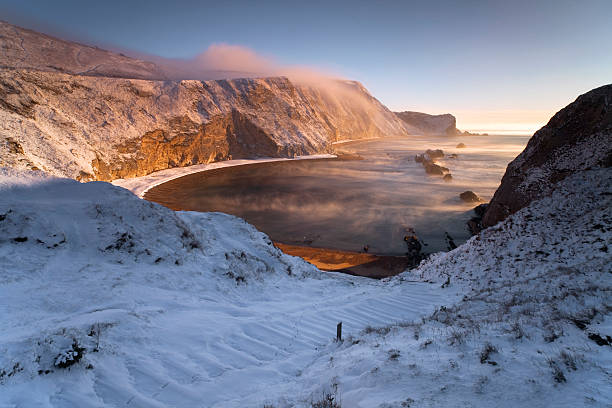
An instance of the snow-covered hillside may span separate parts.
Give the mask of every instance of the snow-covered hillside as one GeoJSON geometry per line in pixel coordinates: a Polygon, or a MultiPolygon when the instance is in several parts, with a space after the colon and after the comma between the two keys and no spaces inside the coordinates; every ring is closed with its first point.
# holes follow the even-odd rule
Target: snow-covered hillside
{"type": "Polygon", "coordinates": [[[343,320],[345,334],[357,333],[368,325],[380,325],[416,316],[443,301],[437,290],[426,283],[392,287],[377,281],[322,273],[300,259],[284,255],[272,245],[266,236],[241,220],[225,214],[175,213],[158,205],[141,200],[128,191],[103,182],[82,183],[4,169],[0,187],[0,406],[206,406],[260,406],[287,394],[305,402],[330,385],[300,378],[300,373],[330,344],[338,322],[343,320]],[[71,357],[79,363],[62,368],[71,357]]]}
{"type": "Polygon", "coordinates": [[[0,22],[0,166],[25,169],[39,169],[55,175],[83,180],[108,180],[142,176],[161,170],[233,159],[264,157],[282,157],[331,152],[333,142],[352,139],[406,136],[409,128],[358,82],[325,78],[290,80],[284,77],[236,79],[210,81],[190,80],[163,80],[155,65],[84,45],[60,40],[0,22]]]}
{"type": "Polygon", "coordinates": [[[0,181],[0,406],[261,407],[307,407],[329,392],[345,407],[466,406],[609,406],[612,402],[611,382],[612,347],[600,344],[612,336],[610,246],[612,239],[612,179],[609,168],[579,173],[562,181],[553,196],[536,202],[449,253],[438,256],[417,269],[385,282],[334,274],[324,274],[299,259],[286,256],[272,246],[267,237],[236,217],[213,213],[178,213],[142,200],[123,189],[99,181],[85,184],[5,169],[0,181]],[[345,341],[334,343],[336,322],[343,321],[345,341]]]}
{"type": "Polygon", "coordinates": [[[390,285],[403,286],[407,280],[421,279],[433,282],[442,290],[461,294],[461,300],[440,305],[434,313],[415,320],[369,329],[339,350],[330,350],[329,354],[317,360],[304,375],[329,381],[336,381],[341,394],[347,402],[361,401],[361,406],[400,407],[466,407],[470,406],[497,407],[610,407],[612,402],[612,257],[609,252],[612,239],[612,170],[603,168],[576,174],[561,182],[551,196],[535,202],[496,226],[485,230],[457,249],[434,257],[419,267],[394,279],[390,285]]]}

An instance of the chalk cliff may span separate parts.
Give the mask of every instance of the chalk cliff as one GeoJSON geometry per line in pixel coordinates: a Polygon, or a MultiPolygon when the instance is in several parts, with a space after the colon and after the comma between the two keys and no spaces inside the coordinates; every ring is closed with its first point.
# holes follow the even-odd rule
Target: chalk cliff
{"type": "Polygon", "coordinates": [[[462,133],[456,127],[456,119],[452,114],[432,115],[419,112],[407,111],[394,113],[408,126],[407,130],[414,133],[429,135],[456,135],[462,133]]]}
{"type": "Polygon", "coordinates": [[[0,68],[0,166],[43,170],[52,174],[84,180],[104,180],[141,176],[162,169],[236,158],[267,156],[284,157],[330,151],[333,142],[349,139],[405,136],[407,127],[359,83],[352,81],[327,81],[325,86],[296,83],[284,77],[203,81],[193,80],[171,81],[160,79],[163,74],[155,65],[98,49],[56,39],[0,22],[0,56],[3,62],[0,68]]]}

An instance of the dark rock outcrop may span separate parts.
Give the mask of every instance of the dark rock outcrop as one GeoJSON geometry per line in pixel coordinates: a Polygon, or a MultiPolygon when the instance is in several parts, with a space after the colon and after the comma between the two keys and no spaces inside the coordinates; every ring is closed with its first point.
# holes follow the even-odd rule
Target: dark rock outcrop
{"type": "Polygon", "coordinates": [[[612,160],[612,85],[605,85],[580,96],[573,102],[553,116],[545,127],[535,133],[522,153],[508,165],[500,186],[497,190],[483,218],[482,223],[484,227],[492,226],[530,203],[551,193],[556,183],[577,172],[595,167],[610,167],[612,160]]]}
{"type": "Polygon", "coordinates": [[[488,207],[488,204],[484,203],[475,207],[473,210],[476,215],[470,219],[467,223],[468,229],[472,235],[478,234],[483,228],[482,223],[482,219],[488,207]]]}
{"type": "Polygon", "coordinates": [[[408,266],[412,268],[418,266],[420,262],[424,259],[425,255],[421,252],[422,250],[422,245],[414,230],[410,229],[409,232],[410,234],[405,236],[404,241],[407,246],[407,250],[406,255],[408,266]]]}
{"type": "Polygon", "coordinates": [[[424,163],[423,161],[423,166],[427,174],[434,175],[438,175],[442,176],[446,174],[450,171],[448,168],[439,165],[430,161],[425,161],[424,163]]]}

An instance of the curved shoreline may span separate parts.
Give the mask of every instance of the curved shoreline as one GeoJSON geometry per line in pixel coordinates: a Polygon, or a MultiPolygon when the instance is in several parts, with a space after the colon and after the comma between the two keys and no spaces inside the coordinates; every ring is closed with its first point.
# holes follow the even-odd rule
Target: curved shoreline
{"type": "Polygon", "coordinates": [[[114,185],[119,186],[127,189],[142,199],[147,191],[155,187],[170,181],[187,175],[216,169],[247,165],[260,163],[286,161],[303,160],[330,159],[339,157],[333,154],[314,154],[316,155],[299,156],[292,158],[271,158],[243,159],[231,160],[206,164],[202,164],[185,167],[167,169],[155,172],[145,176],[127,179],[117,179],[110,182],[114,185]]]}

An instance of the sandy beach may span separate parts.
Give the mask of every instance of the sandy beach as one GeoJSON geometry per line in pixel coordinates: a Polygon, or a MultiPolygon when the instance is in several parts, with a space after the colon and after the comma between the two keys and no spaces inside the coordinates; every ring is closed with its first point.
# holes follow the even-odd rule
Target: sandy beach
{"type": "Polygon", "coordinates": [[[353,275],[378,279],[396,275],[407,269],[409,265],[407,257],[393,256],[381,256],[373,254],[337,250],[333,249],[291,245],[275,242],[274,244],[285,253],[291,255],[300,257],[314,265],[321,270],[347,273],[353,275]]]}

